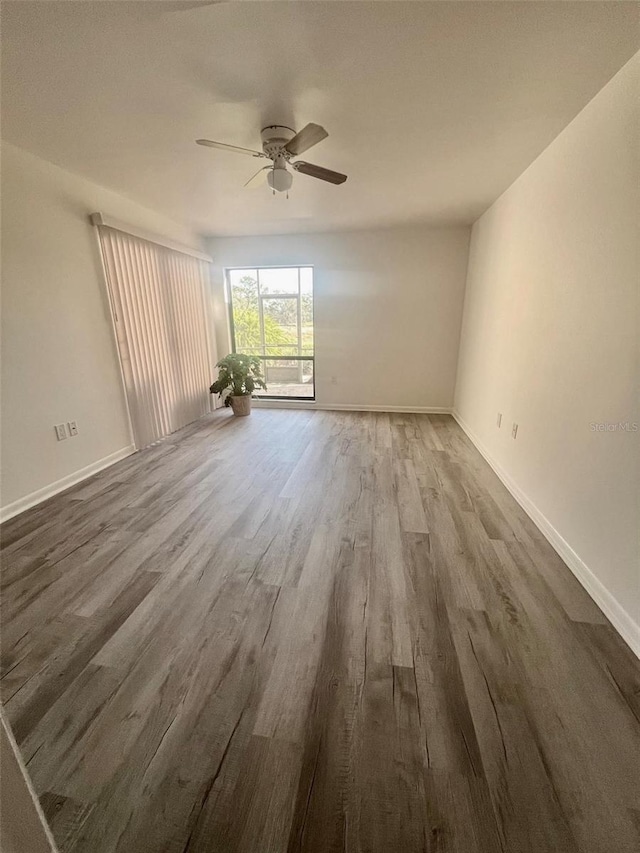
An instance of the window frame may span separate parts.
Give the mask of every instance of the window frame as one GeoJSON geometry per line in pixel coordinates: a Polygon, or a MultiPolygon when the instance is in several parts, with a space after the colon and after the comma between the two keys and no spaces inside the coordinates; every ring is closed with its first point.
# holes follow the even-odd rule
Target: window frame
{"type": "Polygon", "coordinates": [[[258,288],[258,307],[260,319],[261,333],[264,341],[263,310],[262,302],[264,298],[292,298],[297,299],[298,305],[298,325],[299,341],[301,341],[301,308],[300,275],[298,271],[298,294],[270,294],[265,297],[260,293],[259,271],[274,269],[310,269],[312,278],[312,295],[313,335],[314,353],[310,356],[303,355],[289,356],[273,356],[261,355],[255,356],[263,362],[276,360],[291,361],[312,361],[312,370],[313,392],[312,396],[253,394],[252,398],[256,400],[308,402],[316,403],[316,392],[315,379],[316,375],[315,354],[315,269],[313,264],[305,263],[294,264],[252,265],[229,266],[224,268],[225,287],[228,306],[228,320],[232,353],[237,353],[235,334],[235,328],[233,314],[233,298],[230,273],[237,270],[255,271],[258,288]]]}

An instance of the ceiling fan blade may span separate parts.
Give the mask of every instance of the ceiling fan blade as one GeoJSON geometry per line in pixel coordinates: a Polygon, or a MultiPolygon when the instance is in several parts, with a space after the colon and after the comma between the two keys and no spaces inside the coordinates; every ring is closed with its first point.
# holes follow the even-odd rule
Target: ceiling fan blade
{"type": "Polygon", "coordinates": [[[296,161],[290,165],[296,170],[302,173],[321,180],[337,185],[344,183],[347,179],[346,175],[303,161],[296,161]]]}
{"type": "Polygon", "coordinates": [[[244,184],[244,188],[255,188],[262,185],[266,176],[265,173],[274,167],[270,166],[265,166],[260,169],[244,184]]]}
{"type": "Polygon", "coordinates": [[[267,156],[262,152],[233,145],[213,141],[205,139],[198,139],[195,143],[203,146],[226,150],[244,154],[251,156],[263,158],[267,156]]]}
{"type": "Polygon", "coordinates": [[[296,156],[302,153],[326,138],[328,134],[324,128],[316,124],[309,123],[290,140],[284,147],[291,154],[296,156]]]}

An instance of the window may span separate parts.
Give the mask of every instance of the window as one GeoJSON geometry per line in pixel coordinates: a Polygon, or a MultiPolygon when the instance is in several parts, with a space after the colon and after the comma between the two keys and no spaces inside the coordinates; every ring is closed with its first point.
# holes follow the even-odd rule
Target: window
{"type": "Polygon", "coordinates": [[[258,356],[262,361],[268,391],[256,391],[254,396],[266,398],[315,400],[314,373],[313,281],[313,267],[275,267],[227,269],[227,282],[230,298],[231,333],[233,351],[258,356]]]}

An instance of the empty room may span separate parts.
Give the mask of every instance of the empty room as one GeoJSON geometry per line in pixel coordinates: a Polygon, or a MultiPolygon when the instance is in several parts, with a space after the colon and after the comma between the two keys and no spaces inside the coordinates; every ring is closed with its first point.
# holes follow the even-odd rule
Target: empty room
{"type": "Polygon", "coordinates": [[[3,853],[634,853],[640,850],[640,2],[354,0],[1,0],[1,148],[0,845],[3,853]]]}

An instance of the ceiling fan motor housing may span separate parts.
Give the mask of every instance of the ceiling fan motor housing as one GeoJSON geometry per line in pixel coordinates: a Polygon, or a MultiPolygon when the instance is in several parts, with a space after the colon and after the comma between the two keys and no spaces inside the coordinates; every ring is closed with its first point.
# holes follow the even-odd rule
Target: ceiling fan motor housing
{"type": "Polygon", "coordinates": [[[285,145],[296,135],[295,131],[289,127],[276,125],[271,125],[262,129],[261,134],[263,151],[267,157],[275,161],[279,156],[283,156],[288,161],[290,156],[289,152],[283,150],[285,145]]]}

